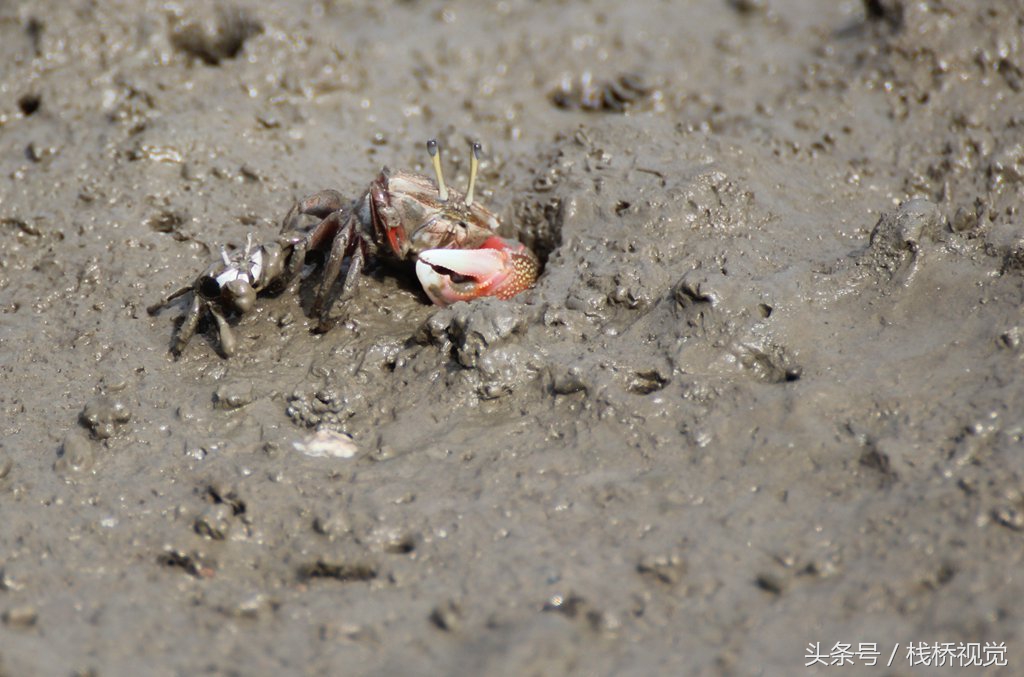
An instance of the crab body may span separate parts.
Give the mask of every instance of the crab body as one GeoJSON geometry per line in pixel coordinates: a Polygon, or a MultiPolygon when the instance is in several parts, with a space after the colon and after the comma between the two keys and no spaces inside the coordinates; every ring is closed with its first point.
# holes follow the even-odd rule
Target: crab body
{"type": "Polygon", "coordinates": [[[193,297],[172,349],[176,353],[180,353],[194,334],[203,314],[210,314],[218,325],[221,350],[227,357],[235,352],[236,343],[226,318],[231,313],[243,314],[252,308],[258,294],[285,276],[291,250],[278,243],[255,244],[250,233],[244,248],[231,250],[222,249],[220,259],[213,263],[188,286],[179,289],[147,308],[148,314],[153,315],[177,298],[191,292],[193,297]]]}
{"type": "Polygon", "coordinates": [[[378,243],[387,243],[386,254],[400,261],[415,261],[422,252],[437,248],[477,249],[494,234],[499,225],[498,218],[488,209],[477,202],[466,207],[464,196],[451,188],[446,202],[438,201],[438,189],[434,181],[424,176],[403,171],[393,172],[385,167],[372,184],[357,209],[357,214],[364,228],[370,230],[372,236],[378,243]]]}
{"type": "Polygon", "coordinates": [[[521,243],[498,236],[499,220],[493,212],[475,200],[473,196],[478,160],[479,144],[474,144],[471,159],[470,186],[465,194],[445,186],[435,142],[427,144],[433,160],[437,180],[418,174],[384,168],[360,198],[346,205],[336,191],[322,191],[303,200],[294,211],[316,216],[322,219],[296,247],[304,252],[329,250],[323,276],[314,306],[323,329],[328,328],[329,296],[347,258],[350,264],[339,296],[345,297],[354,285],[367,257],[373,256],[399,263],[414,263],[418,279],[429,298],[437,305],[445,306],[457,301],[489,296],[507,299],[530,287],[537,277],[539,266],[536,256],[521,243]]]}

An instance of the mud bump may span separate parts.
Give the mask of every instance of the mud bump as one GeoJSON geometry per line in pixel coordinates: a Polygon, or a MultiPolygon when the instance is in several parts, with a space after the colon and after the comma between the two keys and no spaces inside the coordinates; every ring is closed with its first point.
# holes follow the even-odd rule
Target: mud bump
{"type": "Polygon", "coordinates": [[[462,366],[468,368],[477,368],[483,357],[492,349],[505,344],[515,335],[524,332],[528,320],[521,307],[490,298],[481,298],[472,304],[456,304],[433,314],[419,329],[417,335],[418,342],[436,344],[444,351],[450,351],[462,366]]]}
{"type": "Polygon", "coordinates": [[[71,431],[66,435],[58,452],[58,458],[54,465],[54,471],[63,477],[88,472],[94,467],[95,457],[91,441],[84,435],[76,431],[71,431]]]}
{"type": "Polygon", "coordinates": [[[713,277],[696,269],[685,274],[674,287],[672,291],[672,297],[679,308],[684,310],[701,305],[714,306],[722,300],[711,279],[713,277]]]}
{"type": "Polygon", "coordinates": [[[894,483],[899,480],[899,474],[894,468],[891,460],[888,454],[881,450],[876,445],[872,445],[863,451],[859,459],[860,465],[875,471],[879,473],[883,480],[884,484],[888,485],[894,483]]]}
{"type": "Polygon", "coordinates": [[[870,245],[872,249],[894,257],[901,251],[918,251],[921,242],[927,239],[938,241],[945,226],[944,220],[937,206],[928,200],[918,198],[905,201],[896,211],[883,213],[876,224],[870,236],[870,245]]]}
{"type": "Polygon", "coordinates": [[[223,410],[235,410],[246,406],[254,402],[255,396],[251,382],[240,381],[233,383],[223,384],[217,388],[213,395],[213,404],[215,408],[223,410]]]}
{"type": "Polygon", "coordinates": [[[89,429],[95,439],[107,439],[114,436],[118,429],[131,420],[132,415],[130,409],[123,401],[104,395],[100,395],[89,401],[80,413],[79,420],[82,425],[89,429]]]}
{"type": "Polygon", "coordinates": [[[194,552],[189,554],[179,550],[170,550],[157,557],[157,563],[166,567],[182,569],[186,573],[196,578],[210,578],[214,576],[216,568],[214,562],[194,552]]]}
{"type": "MultiPolygon", "coordinates": [[[[14,465],[12,460],[3,450],[0,444],[0,481],[2,481],[9,477],[14,465]]],[[[2,578],[0,578],[0,589],[3,589],[2,578]]]]}
{"type": "Polygon", "coordinates": [[[195,520],[193,527],[195,532],[202,537],[214,540],[225,540],[231,530],[233,513],[232,508],[228,505],[222,503],[209,506],[195,520]]]}
{"type": "Polygon", "coordinates": [[[462,616],[462,611],[459,605],[451,599],[434,608],[428,618],[431,624],[440,630],[446,632],[454,632],[460,628],[462,616]]]}
{"type": "Polygon", "coordinates": [[[566,596],[556,595],[550,598],[542,607],[542,611],[558,613],[569,618],[576,618],[587,609],[589,605],[583,597],[575,594],[571,594],[566,596]]]}
{"type": "Polygon", "coordinates": [[[583,370],[576,366],[565,368],[552,365],[549,369],[551,377],[551,390],[554,395],[567,395],[579,392],[586,392],[592,389],[593,385],[589,377],[584,374],[583,370]]]}
{"type": "Polygon", "coordinates": [[[981,217],[978,206],[970,208],[960,205],[956,210],[951,220],[950,225],[952,231],[956,233],[967,233],[975,230],[980,223],[981,217]]]}
{"type": "Polygon", "coordinates": [[[416,547],[416,538],[411,534],[399,534],[384,543],[383,548],[385,553],[392,554],[409,554],[415,551],[416,547]]]}
{"type": "Polygon", "coordinates": [[[186,217],[176,212],[168,210],[161,210],[161,211],[147,218],[145,223],[152,231],[160,233],[177,233],[186,220],[186,217]]]}
{"type": "Polygon", "coordinates": [[[336,512],[328,512],[315,516],[312,522],[312,528],[314,532],[331,540],[347,535],[352,531],[351,522],[346,512],[341,511],[336,512]]]}
{"type": "Polygon", "coordinates": [[[678,584],[687,573],[687,564],[678,553],[673,552],[665,554],[642,557],[638,563],[636,569],[641,576],[659,583],[671,586],[678,584]]]}
{"type": "Polygon", "coordinates": [[[12,629],[17,629],[24,630],[34,627],[38,621],[38,613],[35,608],[29,605],[12,607],[6,610],[0,615],[0,619],[4,625],[12,629]]]}
{"type": "Polygon", "coordinates": [[[564,80],[550,95],[550,99],[556,107],[566,110],[579,110],[598,113],[624,113],[640,104],[659,99],[662,94],[640,73],[621,73],[607,79],[595,79],[588,70],[577,78],[564,80]]]}
{"type": "Polygon", "coordinates": [[[331,562],[320,559],[300,566],[297,573],[300,580],[307,581],[314,579],[333,579],[340,582],[367,581],[376,579],[378,574],[376,567],[367,563],[331,562]]]}
{"type": "Polygon", "coordinates": [[[959,570],[953,562],[945,561],[939,564],[938,568],[931,572],[924,578],[920,582],[921,586],[929,590],[936,590],[945,586],[955,578],[959,570]]]}
{"type": "Polygon", "coordinates": [[[764,591],[775,596],[781,595],[785,589],[785,583],[780,577],[772,573],[760,573],[755,578],[754,582],[755,586],[764,591]]]}
{"type": "Polygon", "coordinates": [[[670,381],[667,377],[663,376],[656,370],[648,370],[635,372],[627,385],[627,389],[632,393],[642,395],[647,395],[662,390],[670,381]]]}
{"type": "Polygon", "coordinates": [[[246,514],[246,505],[245,501],[241,499],[236,491],[232,489],[227,489],[215,484],[206,485],[205,491],[208,498],[214,505],[224,504],[230,508],[232,515],[236,516],[246,514]]]}
{"type": "Polygon", "coordinates": [[[1018,505],[1007,503],[992,508],[992,517],[997,524],[1017,532],[1024,532],[1024,510],[1018,505]]]}
{"type": "Polygon", "coordinates": [[[1010,350],[1014,352],[1019,352],[1024,346],[1024,328],[1018,326],[1014,326],[1002,332],[998,338],[997,345],[1001,348],[1010,350]]]}
{"type": "Polygon", "coordinates": [[[36,237],[40,237],[42,233],[41,229],[37,226],[19,218],[9,217],[0,217],[0,232],[9,229],[16,230],[25,235],[36,237]]]}
{"type": "Polygon", "coordinates": [[[609,304],[635,310],[646,310],[667,293],[670,285],[666,269],[662,266],[648,261],[640,260],[634,262],[628,267],[613,274],[611,278],[612,289],[605,294],[609,304]]]}
{"type": "Polygon", "coordinates": [[[263,25],[246,11],[236,7],[220,7],[209,17],[184,16],[171,29],[170,42],[176,49],[211,66],[217,66],[223,61],[237,57],[248,39],[263,32],[263,25]]]}
{"type": "Polygon", "coordinates": [[[748,370],[758,379],[766,383],[775,384],[794,382],[800,379],[802,375],[802,368],[794,364],[784,348],[776,346],[761,347],[750,345],[743,345],[736,351],[736,356],[741,366],[748,370]]]}
{"type": "Polygon", "coordinates": [[[312,393],[297,391],[289,394],[286,415],[298,426],[308,428],[319,428],[323,427],[344,428],[346,421],[356,414],[358,404],[355,399],[351,400],[346,394],[334,387],[324,387],[312,393]]]}
{"type": "Polygon", "coordinates": [[[612,630],[617,624],[614,618],[591,605],[585,598],[575,594],[571,594],[564,597],[560,595],[553,596],[542,606],[542,611],[556,613],[571,619],[584,621],[587,627],[596,632],[612,630]]]}
{"type": "Polygon", "coordinates": [[[739,14],[744,15],[749,15],[757,13],[764,13],[768,11],[768,4],[767,0],[728,0],[728,5],[739,14]]]}

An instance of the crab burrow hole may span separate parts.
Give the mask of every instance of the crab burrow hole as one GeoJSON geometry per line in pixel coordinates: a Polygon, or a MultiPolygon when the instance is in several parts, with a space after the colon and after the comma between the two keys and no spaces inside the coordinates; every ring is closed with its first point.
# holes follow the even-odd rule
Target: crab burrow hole
{"type": "Polygon", "coordinates": [[[564,208],[562,198],[532,191],[514,204],[513,211],[514,215],[513,222],[516,227],[515,237],[534,252],[539,262],[538,278],[543,274],[551,254],[560,247],[562,226],[564,218],[564,208]]]}

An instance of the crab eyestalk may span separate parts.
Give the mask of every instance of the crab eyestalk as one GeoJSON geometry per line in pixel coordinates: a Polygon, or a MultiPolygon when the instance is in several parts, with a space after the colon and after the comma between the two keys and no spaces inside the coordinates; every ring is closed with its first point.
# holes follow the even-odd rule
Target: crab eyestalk
{"type": "Polygon", "coordinates": [[[440,152],[436,139],[430,139],[427,143],[427,148],[436,176],[438,187],[438,194],[440,202],[447,202],[449,195],[444,179],[441,164],[440,152]]]}
{"type": "Polygon", "coordinates": [[[490,238],[478,249],[436,249],[423,252],[419,255],[416,266],[417,277],[432,302],[440,306],[447,306],[458,301],[466,301],[486,296],[493,296],[503,300],[508,299],[532,286],[539,274],[539,264],[534,254],[522,244],[495,236],[490,238]]]}
{"type": "Polygon", "coordinates": [[[474,189],[479,166],[479,153],[481,149],[481,145],[478,141],[471,144],[470,171],[469,182],[465,198],[465,205],[468,207],[472,206],[474,198],[474,189]]]}

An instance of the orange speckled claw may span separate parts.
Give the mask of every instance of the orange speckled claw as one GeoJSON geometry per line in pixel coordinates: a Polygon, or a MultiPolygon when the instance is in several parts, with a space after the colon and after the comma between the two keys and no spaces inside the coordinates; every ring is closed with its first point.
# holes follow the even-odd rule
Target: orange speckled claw
{"type": "Polygon", "coordinates": [[[539,265],[533,253],[522,244],[495,237],[488,240],[481,249],[433,249],[420,253],[416,266],[417,277],[430,299],[439,306],[447,306],[458,301],[466,301],[485,296],[492,296],[502,299],[508,299],[532,286],[538,275],[539,265]]]}

